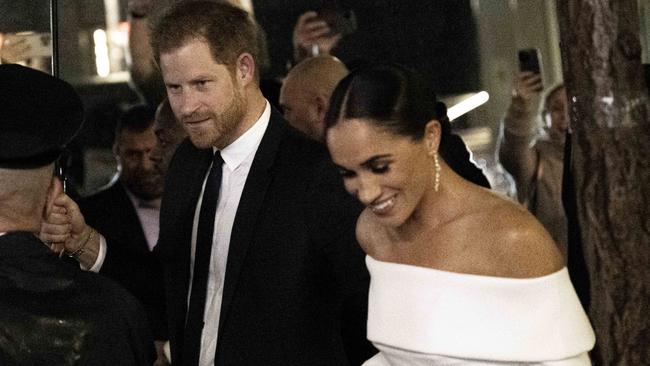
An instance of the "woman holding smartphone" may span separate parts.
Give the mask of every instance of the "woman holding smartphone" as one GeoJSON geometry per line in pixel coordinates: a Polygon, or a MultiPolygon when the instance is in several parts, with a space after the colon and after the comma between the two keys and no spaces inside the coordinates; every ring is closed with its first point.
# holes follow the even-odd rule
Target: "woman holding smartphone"
{"type": "Polygon", "coordinates": [[[357,222],[357,239],[367,255],[366,260],[371,276],[369,302],[368,337],[380,351],[366,366],[397,365],[503,365],[515,362],[549,365],[590,365],[587,353],[595,344],[594,333],[576,295],[561,256],[549,234],[524,208],[480,186],[483,180],[471,162],[462,140],[451,132],[445,109],[420,76],[399,66],[387,65],[356,71],[343,80],[334,92],[327,118],[327,144],[335,164],[339,166],[346,189],[366,206],[357,222]]]}

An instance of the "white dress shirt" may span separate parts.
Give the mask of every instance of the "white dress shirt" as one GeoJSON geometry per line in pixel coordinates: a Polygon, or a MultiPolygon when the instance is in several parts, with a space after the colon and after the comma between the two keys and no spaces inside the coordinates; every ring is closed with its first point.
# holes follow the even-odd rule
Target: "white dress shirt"
{"type": "MultiPolygon", "coordinates": [[[[204,317],[204,326],[201,339],[201,350],[199,365],[204,366],[210,366],[214,365],[216,349],[225,274],[231,233],[240,198],[256,152],[267,128],[270,120],[271,110],[270,104],[267,100],[264,111],[252,127],[236,140],[221,151],[221,156],[224,161],[222,168],[222,178],[216,212],[213,239],[209,269],[204,317]]],[[[204,179],[201,194],[196,205],[193,223],[191,243],[190,284],[188,291],[188,307],[193,272],[199,214],[208,173],[209,169],[204,179]]],[[[100,248],[98,258],[90,270],[96,272],[101,268],[106,254],[106,243],[104,238],[100,236],[100,248]]]]}
{"type": "MultiPolygon", "coordinates": [[[[237,209],[255,154],[269,123],[271,111],[270,105],[267,100],[264,112],[252,127],[236,140],[221,151],[221,156],[224,161],[222,168],[222,178],[216,212],[212,247],[210,260],[204,316],[204,326],[201,339],[201,352],[199,360],[199,366],[210,366],[214,365],[223,292],[225,274],[230,242],[230,238],[237,209]]],[[[201,193],[195,209],[191,243],[191,253],[190,278],[193,273],[195,248],[200,209],[208,173],[206,172],[201,193]]],[[[188,305],[191,287],[188,291],[188,305]]]]}
{"type": "Polygon", "coordinates": [[[159,231],[160,198],[151,200],[146,200],[136,197],[129,189],[125,187],[125,190],[135,210],[140,222],[148,247],[149,251],[154,251],[153,250],[157,243],[159,231]]]}

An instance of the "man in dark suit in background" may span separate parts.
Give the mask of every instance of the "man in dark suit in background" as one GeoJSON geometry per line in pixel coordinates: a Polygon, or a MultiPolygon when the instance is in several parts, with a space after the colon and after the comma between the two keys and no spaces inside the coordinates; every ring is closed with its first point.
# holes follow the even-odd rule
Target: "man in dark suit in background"
{"type": "Polygon", "coordinates": [[[118,173],[110,184],[98,192],[80,201],[79,206],[87,223],[101,234],[101,239],[105,240],[107,249],[114,252],[93,269],[117,281],[130,291],[144,306],[156,343],[158,354],[162,356],[162,344],[167,338],[165,311],[163,271],[159,260],[152,252],[158,238],[160,204],[163,187],[163,175],[155,167],[151,157],[156,145],[156,137],[154,133],[154,109],[145,105],[135,105],[128,108],[120,117],[117,124],[113,151],[118,162],[118,173]]]}
{"type": "MultiPolygon", "coordinates": [[[[135,179],[131,177],[138,173],[129,171],[143,164],[149,167],[152,163],[160,176],[165,176],[175,149],[187,135],[176,119],[166,98],[158,107],[152,128],[156,136],[155,147],[151,149],[150,127],[148,122],[150,113],[138,107],[139,113],[132,109],[123,118],[117,134],[119,136],[114,147],[118,160],[128,163],[120,168],[122,175],[108,188],[88,198],[81,203],[87,216],[82,215],[79,207],[66,195],[59,196],[56,206],[66,210],[50,213],[41,231],[41,236],[57,241],[56,232],[72,224],[72,236],[65,245],[68,253],[80,253],[74,256],[85,268],[117,279],[138,296],[140,300],[147,307],[150,324],[155,332],[157,358],[154,366],[168,365],[168,357],[163,351],[167,335],[162,267],[155,253],[149,251],[150,246],[147,240],[134,207],[136,203],[131,200],[133,193],[127,193],[127,182],[131,185],[145,178],[135,179]],[[83,233],[95,231],[92,227],[102,230],[81,245],[82,251],[68,249],[79,247],[78,239],[86,237],[83,233]],[[153,161],[145,162],[127,155],[143,156],[153,161]],[[133,138],[138,142],[133,144],[133,138]]],[[[157,185],[141,183],[134,191],[151,193],[138,195],[148,197],[157,191],[157,185]]],[[[156,215],[156,231],[158,228],[158,220],[156,215]]],[[[149,200],[149,205],[157,200],[149,200]]]]}
{"type": "MultiPolygon", "coordinates": [[[[161,207],[160,236],[156,250],[164,266],[169,332],[173,365],[359,365],[375,352],[365,336],[369,276],[364,264],[364,255],[355,240],[355,223],[361,209],[352,197],[347,195],[323,145],[309,139],[288,125],[263,96],[259,88],[257,26],[245,11],[226,4],[206,1],[181,2],[163,16],[152,32],[152,45],[165,82],[171,107],[189,136],[178,148],[170,166],[161,207]]],[[[98,240],[88,244],[90,254],[79,258],[81,262],[90,267],[97,261],[98,240]]],[[[81,244],[73,240],[66,242],[66,251],[75,251],[81,244]]],[[[73,235],[83,227],[78,220],[72,226],[73,235]]]]}

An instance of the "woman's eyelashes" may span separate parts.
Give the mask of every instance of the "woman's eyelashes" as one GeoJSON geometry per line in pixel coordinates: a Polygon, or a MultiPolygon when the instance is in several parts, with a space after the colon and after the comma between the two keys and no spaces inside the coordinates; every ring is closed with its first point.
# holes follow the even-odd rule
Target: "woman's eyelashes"
{"type": "Polygon", "coordinates": [[[387,173],[390,169],[390,165],[386,163],[385,164],[381,164],[373,165],[369,167],[370,171],[375,174],[382,174],[387,173]]]}
{"type": "Polygon", "coordinates": [[[345,169],[346,168],[339,167],[338,169],[339,175],[345,179],[348,178],[354,177],[356,173],[353,171],[345,169]]]}
{"type": "MultiPolygon", "coordinates": [[[[384,174],[390,171],[390,163],[374,163],[370,164],[364,166],[364,169],[368,170],[373,174],[379,175],[384,174]]],[[[346,169],[341,167],[338,168],[339,175],[345,179],[354,178],[357,174],[355,171],[346,169]]]]}

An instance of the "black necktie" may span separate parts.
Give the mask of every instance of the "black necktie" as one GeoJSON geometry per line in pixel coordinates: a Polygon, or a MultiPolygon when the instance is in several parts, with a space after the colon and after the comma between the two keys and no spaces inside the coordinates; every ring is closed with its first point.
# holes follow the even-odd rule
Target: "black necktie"
{"type": "Polygon", "coordinates": [[[183,365],[198,365],[201,345],[201,337],[204,324],[204,310],[206,299],[207,284],[215,219],[217,204],[221,182],[223,161],[219,152],[214,153],[213,163],[206,182],[201,205],[197,231],[193,273],[190,299],[185,328],[183,351],[183,365]]]}

